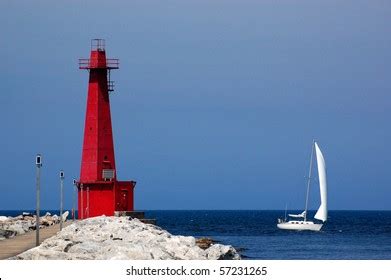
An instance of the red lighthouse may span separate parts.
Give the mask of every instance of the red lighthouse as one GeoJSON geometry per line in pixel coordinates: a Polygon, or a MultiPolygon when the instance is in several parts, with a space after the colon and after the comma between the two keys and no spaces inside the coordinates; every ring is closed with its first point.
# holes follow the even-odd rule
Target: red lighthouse
{"type": "Polygon", "coordinates": [[[117,179],[111,119],[109,93],[113,91],[114,85],[110,78],[110,71],[119,68],[119,59],[107,59],[105,49],[105,41],[101,39],[94,39],[91,43],[91,51],[89,59],[79,59],[79,69],[85,69],[89,71],[89,77],[88,92],[83,144],[81,166],[80,178],[77,183],[78,189],[78,218],[81,219],[102,215],[113,216],[115,211],[133,211],[134,206],[133,201],[133,192],[136,182],[132,181],[118,181],[117,179]]]}

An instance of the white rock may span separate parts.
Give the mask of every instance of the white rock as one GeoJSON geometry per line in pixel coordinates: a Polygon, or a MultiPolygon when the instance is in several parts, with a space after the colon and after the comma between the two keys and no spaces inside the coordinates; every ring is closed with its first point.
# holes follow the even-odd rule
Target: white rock
{"type": "Polygon", "coordinates": [[[8,230],[0,229],[0,240],[2,240],[7,238],[11,238],[16,235],[16,232],[8,230]]]}
{"type": "Polygon", "coordinates": [[[69,211],[65,211],[62,215],[62,220],[65,221],[66,221],[67,218],[69,214],[69,211]]]}
{"type": "Polygon", "coordinates": [[[206,251],[208,259],[223,260],[236,260],[240,259],[240,256],[232,246],[227,246],[219,244],[213,244],[213,245],[209,247],[206,251]]]}
{"type": "Polygon", "coordinates": [[[32,226],[32,222],[31,220],[27,220],[25,221],[24,221],[20,224],[22,224],[22,229],[23,227],[24,232],[28,232],[32,226]]]}
{"type": "MultiPolygon", "coordinates": [[[[36,228],[36,216],[31,216],[31,214],[24,212],[23,214],[15,217],[10,217],[0,216],[0,230],[4,230],[14,232],[14,234],[7,233],[5,236],[3,234],[2,238],[11,238],[17,235],[21,235],[36,228]]],[[[46,215],[40,218],[40,228],[44,228],[44,227],[52,225],[59,222],[58,216],[50,216],[50,213],[46,213],[46,215]]],[[[69,212],[65,212],[64,218],[69,214],[69,212]]]]}
{"type": "Polygon", "coordinates": [[[50,216],[45,217],[47,216],[44,217],[40,219],[40,224],[47,226],[50,226],[54,224],[54,222],[51,218],[50,220],[50,216]]]}
{"type": "Polygon", "coordinates": [[[9,220],[9,218],[5,216],[0,216],[0,222],[4,222],[9,220]]]}
{"type": "Polygon", "coordinates": [[[13,231],[14,232],[18,235],[24,234],[26,231],[23,226],[22,223],[13,223],[8,226],[7,230],[13,231]]]}
{"type": "Polygon", "coordinates": [[[136,219],[129,220],[127,217],[106,217],[102,216],[78,221],[65,228],[55,236],[46,240],[39,246],[23,253],[12,259],[70,259],[79,260],[84,259],[111,260],[121,260],[138,259],[142,260],[155,259],[167,260],[171,259],[196,260],[215,259],[241,259],[233,247],[218,244],[219,246],[214,245],[207,250],[200,249],[196,244],[194,237],[179,236],[175,236],[156,226],[145,224],[136,219]]]}

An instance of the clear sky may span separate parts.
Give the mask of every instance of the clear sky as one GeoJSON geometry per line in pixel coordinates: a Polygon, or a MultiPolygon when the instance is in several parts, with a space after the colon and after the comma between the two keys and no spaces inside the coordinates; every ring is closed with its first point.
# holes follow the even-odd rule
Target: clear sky
{"type": "MultiPolygon", "coordinates": [[[[387,1],[251,1],[247,0],[87,1],[0,1],[0,82],[1,154],[0,209],[35,208],[35,154],[43,153],[42,186],[42,208],[53,209],[59,206],[59,169],[64,168],[66,176],[66,206],[71,207],[72,179],[79,176],[88,74],[78,69],[77,58],[88,58],[91,38],[105,38],[108,57],[120,59],[120,69],[111,73],[117,90],[111,97],[111,103],[118,176],[121,180],[133,179],[137,181],[135,203],[137,209],[284,209],[286,202],[290,208],[303,208],[305,195],[305,177],[308,169],[312,138],[317,139],[324,154],[327,166],[329,189],[329,205],[331,209],[374,209],[391,210],[391,128],[391,3],[387,1]]],[[[318,206],[317,180],[311,194],[311,209],[318,206]]]]}

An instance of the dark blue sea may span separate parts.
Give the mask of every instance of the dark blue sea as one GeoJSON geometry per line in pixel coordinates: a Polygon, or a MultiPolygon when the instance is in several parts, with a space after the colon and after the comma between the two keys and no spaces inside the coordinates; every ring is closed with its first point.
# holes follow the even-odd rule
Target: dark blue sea
{"type": "MultiPolygon", "coordinates": [[[[284,216],[284,211],[258,211],[248,210],[238,211],[234,210],[230,211],[159,211],[146,211],[146,217],[157,219],[157,225],[165,229],[173,234],[188,235],[199,237],[209,237],[223,244],[230,244],[239,250],[243,257],[247,259],[384,259],[391,260],[391,211],[329,211],[329,219],[320,232],[314,232],[304,231],[300,232],[279,230],[276,226],[277,218],[284,216]]],[[[23,211],[0,211],[0,215],[8,215],[15,216],[23,211]]],[[[309,216],[313,217],[314,213],[309,212],[309,216]]],[[[50,211],[53,215],[56,211],[50,211]]],[[[300,211],[289,211],[299,213],[300,211]]]]}

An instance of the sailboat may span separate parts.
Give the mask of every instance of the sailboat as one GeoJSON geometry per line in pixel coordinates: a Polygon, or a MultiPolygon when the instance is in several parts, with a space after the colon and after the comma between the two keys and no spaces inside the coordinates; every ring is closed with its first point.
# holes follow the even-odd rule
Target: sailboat
{"type": "Polygon", "coordinates": [[[323,223],[327,221],[327,187],[326,170],[325,161],[322,153],[317,143],[313,141],[311,153],[310,166],[308,179],[307,186],[305,209],[302,213],[298,214],[287,214],[292,218],[296,219],[287,220],[286,216],[284,220],[278,219],[277,227],[280,229],[291,230],[303,230],[320,231],[323,225],[323,223]],[[309,196],[310,185],[312,173],[312,167],[314,151],[316,152],[317,166],[318,171],[321,203],[314,217],[317,220],[323,222],[321,223],[311,221],[307,219],[308,202],[309,196]]]}

